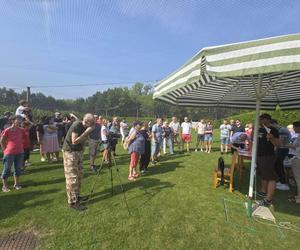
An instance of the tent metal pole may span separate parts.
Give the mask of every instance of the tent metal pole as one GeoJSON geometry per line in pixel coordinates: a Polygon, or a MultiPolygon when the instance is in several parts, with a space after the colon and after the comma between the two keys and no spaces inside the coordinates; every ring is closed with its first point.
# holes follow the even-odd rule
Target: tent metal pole
{"type": "Polygon", "coordinates": [[[248,216],[252,216],[252,203],[254,184],[254,179],[256,172],[257,151],[258,141],[259,121],[261,103],[262,95],[261,97],[262,89],[262,78],[263,77],[259,76],[257,89],[256,104],[256,113],[255,119],[253,140],[252,153],[251,163],[250,178],[249,188],[248,199],[248,216]]]}

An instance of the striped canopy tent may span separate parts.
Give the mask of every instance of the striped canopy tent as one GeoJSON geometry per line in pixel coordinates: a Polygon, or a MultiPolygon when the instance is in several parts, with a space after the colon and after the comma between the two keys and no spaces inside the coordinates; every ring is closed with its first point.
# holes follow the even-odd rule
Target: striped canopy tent
{"type": "Polygon", "coordinates": [[[175,105],[194,107],[232,107],[245,108],[249,109],[254,108],[257,110],[256,114],[251,169],[249,193],[249,197],[253,198],[253,187],[255,170],[257,137],[258,131],[260,109],[269,110],[274,110],[277,105],[282,109],[300,109],[300,34],[293,34],[284,36],[270,38],[220,46],[210,47],[204,48],[179,69],[161,81],[156,85],[153,98],[162,100],[175,105]]]}

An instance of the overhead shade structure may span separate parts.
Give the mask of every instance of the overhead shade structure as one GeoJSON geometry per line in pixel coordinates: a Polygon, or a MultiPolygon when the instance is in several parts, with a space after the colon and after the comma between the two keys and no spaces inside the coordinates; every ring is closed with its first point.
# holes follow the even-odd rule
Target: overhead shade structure
{"type": "Polygon", "coordinates": [[[277,105],[282,109],[300,109],[300,34],[289,35],[227,45],[204,48],[179,69],[161,81],[156,86],[154,90],[154,98],[162,100],[175,105],[194,107],[232,107],[252,109],[256,109],[256,114],[254,134],[249,191],[249,197],[253,198],[253,187],[256,161],[257,139],[260,109],[269,110],[274,110],[277,105]]]}

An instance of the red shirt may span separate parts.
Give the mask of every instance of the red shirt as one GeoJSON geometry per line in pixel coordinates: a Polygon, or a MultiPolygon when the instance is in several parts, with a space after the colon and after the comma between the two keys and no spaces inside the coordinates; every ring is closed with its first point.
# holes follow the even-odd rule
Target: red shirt
{"type": "Polygon", "coordinates": [[[25,134],[23,142],[23,148],[25,149],[29,149],[31,147],[30,134],[30,133],[28,128],[24,128],[24,132],[25,134]]]}
{"type": "Polygon", "coordinates": [[[16,128],[13,130],[10,128],[6,128],[2,133],[2,137],[5,138],[6,143],[6,147],[4,150],[4,155],[19,154],[23,153],[24,152],[23,147],[23,143],[25,136],[25,134],[24,129],[20,128],[16,128]]]}

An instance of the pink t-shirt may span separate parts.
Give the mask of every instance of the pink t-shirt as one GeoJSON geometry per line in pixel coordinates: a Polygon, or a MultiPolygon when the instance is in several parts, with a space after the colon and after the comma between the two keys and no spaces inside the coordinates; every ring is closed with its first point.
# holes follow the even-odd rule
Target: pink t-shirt
{"type": "Polygon", "coordinates": [[[25,134],[24,129],[20,128],[15,128],[17,129],[13,130],[10,128],[6,128],[2,133],[2,137],[5,138],[6,142],[6,147],[4,151],[4,155],[19,154],[23,153],[24,152],[23,147],[23,142],[25,138],[25,134]]]}

